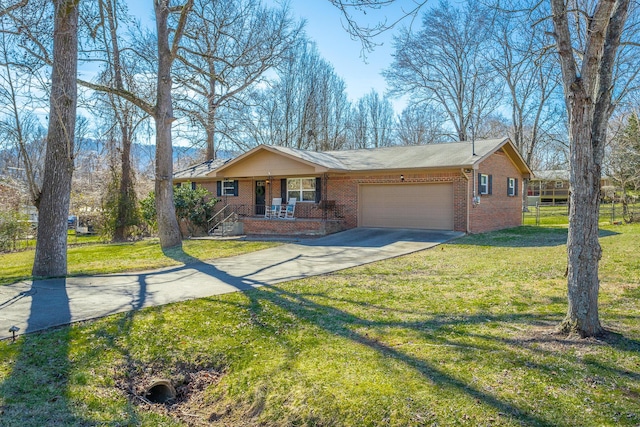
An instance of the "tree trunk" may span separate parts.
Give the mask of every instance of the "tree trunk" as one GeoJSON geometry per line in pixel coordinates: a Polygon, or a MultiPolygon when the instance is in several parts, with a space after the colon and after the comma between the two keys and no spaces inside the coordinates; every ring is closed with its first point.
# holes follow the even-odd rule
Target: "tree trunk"
{"type": "Polygon", "coordinates": [[[118,211],[114,233],[113,241],[118,242],[123,242],[128,240],[129,236],[129,229],[135,222],[135,212],[137,201],[134,185],[133,170],[131,163],[131,139],[130,128],[127,123],[127,118],[121,116],[120,119],[124,121],[121,124],[122,145],[121,162],[121,172],[118,202],[118,211]]]}
{"type": "Polygon", "coordinates": [[[215,125],[217,105],[216,102],[216,78],[217,78],[214,61],[210,59],[209,64],[209,96],[207,108],[206,143],[207,141],[206,152],[206,160],[215,160],[215,125]]]}
{"type": "Polygon", "coordinates": [[[601,257],[601,247],[599,243],[599,218],[601,162],[603,155],[602,145],[595,141],[592,134],[593,114],[594,106],[586,96],[576,95],[571,109],[570,150],[570,198],[568,239],[567,243],[568,259],[567,277],[568,281],[568,309],[567,314],[561,325],[561,330],[568,333],[577,333],[583,336],[595,336],[601,334],[603,330],[599,320],[598,305],[599,282],[598,271],[598,264],[601,257]]]}
{"type": "Polygon", "coordinates": [[[598,238],[601,169],[608,121],[613,110],[612,91],[614,86],[613,75],[617,52],[629,10],[629,0],[600,0],[596,2],[589,18],[589,26],[581,56],[575,54],[569,21],[569,5],[563,0],[551,0],[555,40],[561,66],[565,100],[569,117],[570,168],[570,193],[569,231],[567,244],[568,258],[567,276],[568,280],[568,312],[560,327],[562,331],[576,333],[583,337],[595,336],[603,332],[598,313],[598,295],[599,289],[598,266],[602,251],[598,238]],[[581,58],[579,68],[576,60],[577,56],[581,58]]]}
{"type": "Polygon", "coordinates": [[[67,272],[67,220],[69,208],[73,163],[77,91],[78,5],[79,0],[54,0],[55,11],[53,41],[53,62],[51,82],[50,107],[43,185],[37,205],[39,213],[38,235],[32,275],[36,277],[46,277],[65,276],[67,272]]]}
{"type": "MultiPolygon", "coordinates": [[[[117,203],[117,214],[113,238],[114,243],[127,241],[130,236],[130,226],[137,224],[136,211],[137,199],[134,186],[134,174],[131,162],[131,147],[133,135],[131,117],[128,107],[123,104],[121,99],[119,103],[113,94],[108,94],[115,115],[116,121],[120,128],[122,150],[121,155],[121,169],[120,182],[117,203]]],[[[108,24],[109,38],[112,51],[112,59],[113,79],[117,90],[124,91],[125,87],[122,74],[122,63],[120,57],[120,51],[117,33],[117,21],[115,4],[111,1],[107,0],[104,7],[108,24]]]]}
{"type": "Polygon", "coordinates": [[[171,126],[174,119],[173,114],[171,89],[172,89],[171,69],[173,60],[169,41],[168,18],[170,13],[167,1],[154,1],[155,8],[158,40],[158,64],[157,87],[157,100],[154,117],[156,130],[156,151],[155,184],[157,219],[160,244],[163,249],[179,246],[182,244],[173,201],[173,163],[171,126]]]}

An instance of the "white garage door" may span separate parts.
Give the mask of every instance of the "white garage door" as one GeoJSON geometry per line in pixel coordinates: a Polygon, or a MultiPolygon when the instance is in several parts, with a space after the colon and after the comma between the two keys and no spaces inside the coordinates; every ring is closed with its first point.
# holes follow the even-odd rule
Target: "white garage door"
{"type": "Polygon", "coordinates": [[[361,185],[359,193],[359,226],[365,227],[409,228],[449,230],[454,229],[453,196],[453,185],[448,182],[443,184],[393,184],[361,185]]]}

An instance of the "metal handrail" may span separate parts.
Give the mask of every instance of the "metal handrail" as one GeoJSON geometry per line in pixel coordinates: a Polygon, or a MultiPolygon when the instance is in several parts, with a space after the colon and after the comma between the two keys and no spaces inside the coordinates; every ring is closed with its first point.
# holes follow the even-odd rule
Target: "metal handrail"
{"type": "Polygon", "coordinates": [[[230,205],[228,204],[221,209],[217,212],[209,219],[206,221],[209,223],[213,220],[221,213],[225,211],[230,205]]]}
{"type": "MultiPolygon", "coordinates": [[[[213,227],[208,230],[208,234],[209,234],[219,226],[225,224],[230,217],[236,216],[236,221],[233,222],[237,222],[237,216],[235,212],[231,212],[228,216],[224,218],[220,221],[216,223],[213,227]]],[[[224,236],[224,227],[223,225],[222,232],[222,236],[224,236]]]]}

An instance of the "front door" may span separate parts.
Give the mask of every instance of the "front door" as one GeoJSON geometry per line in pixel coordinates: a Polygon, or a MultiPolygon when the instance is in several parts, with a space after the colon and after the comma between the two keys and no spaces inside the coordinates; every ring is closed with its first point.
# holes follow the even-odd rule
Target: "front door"
{"type": "Polygon", "coordinates": [[[255,182],[255,215],[265,215],[265,205],[266,195],[265,197],[266,184],[264,180],[259,180],[255,182]]]}

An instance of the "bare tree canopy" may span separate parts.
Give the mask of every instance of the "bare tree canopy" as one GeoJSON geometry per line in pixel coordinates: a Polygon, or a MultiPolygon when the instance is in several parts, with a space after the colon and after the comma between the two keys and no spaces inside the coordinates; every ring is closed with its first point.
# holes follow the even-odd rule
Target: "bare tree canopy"
{"type": "Polygon", "coordinates": [[[429,104],[435,106],[443,112],[454,131],[452,140],[468,140],[468,128],[475,127],[494,111],[501,97],[501,82],[496,78],[496,74],[485,55],[489,48],[487,35],[491,33],[491,20],[477,2],[470,1],[459,7],[443,2],[436,7],[424,13],[421,29],[415,33],[405,28],[394,40],[395,53],[393,64],[383,73],[391,87],[391,93],[397,95],[410,94],[412,102],[429,104]]]}
{"type": "Polygon", "coordinates": [[[264,7],[258,0],[246,0],[230,2],[213,2],[206,0],[196,0],[179,54],[174,73],[177,85],[181,86],[176,96],[177,109],[181,111],[198,130],[196,137],[205,141],[206,159],[215,159],[215,139],[218,132],[226,139],[235,140],[235,129],[231,124],[237,120],[233,117],[236,109],[248,108],[251,103],[247,96],[251,89],[266,81],[266,74],[280,64],[290,52],[290,48],[301,34],[302,24],[294,22],[287,7],[277,8],[264,7]],[[219,114],[226,113],[225,120],[220,120],[219,114]]]}

